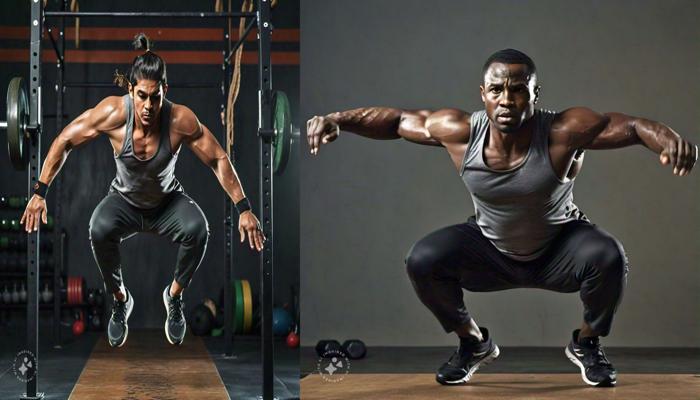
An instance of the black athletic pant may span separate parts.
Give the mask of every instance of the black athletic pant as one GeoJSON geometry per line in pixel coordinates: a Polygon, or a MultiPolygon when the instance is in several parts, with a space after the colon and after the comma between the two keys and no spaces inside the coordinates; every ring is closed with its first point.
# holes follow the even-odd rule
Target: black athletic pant
{"type": "Polygon", "coordinates": [[[475,292],[497,291],[514,288],[538,288],[561,292],[579,292],[584,305],[584,320],[598,334],[605,336],[609,334],[613,316],[621,300],[628,270],[627,259],[621,244],[607,232],[584,220],[573,221],[566,224],[543,255],[532,261],[522,262],[516,261],[504,255],[482,234],[473,216],[465,223],[451,226],[435,231],[414,244],[406,259],[407,272],[418,296],[437,318],[447,333],[469,322],[470,316],[464,305],[462,288],[475,292]]]}
{"type": "Polygon", "coordinates": [[[205,253],[209,232],[208,223],[203,213],[196,203],[183,192],[173,192],[167,196],[159,206],[153,209],[142,209],[132,206],[117,193],[109,193],[98,205],[91,216],[89,231],[93,254],[102,274],[107,292],[112,293],[122,286],[121,263],[119,247],[120,242],[140,232],[149,232],[168,237],[172,242],[180,244],[178,252],[174,278],[183,288],[188,286],[205,253]]]}

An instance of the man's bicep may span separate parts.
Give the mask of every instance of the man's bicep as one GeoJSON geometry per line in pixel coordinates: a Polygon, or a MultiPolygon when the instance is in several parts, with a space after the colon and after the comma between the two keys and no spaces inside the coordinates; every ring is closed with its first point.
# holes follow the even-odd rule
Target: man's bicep
{"type": "Polygon", "coordinates": [[[200,129],[194,133],[185,137],[185,142],[187,145],[204,164],[211,167],[215,167],[219,159],[226,158],[227,156],[225,152],[215,137],[207,127],[199,123],[200,129]]]}
{"type": "Polygon", "coordinates": [[[68,148],[76,147],[96,138],[101,134],[118,128],[124,124],[126,120],[125,112],[120,106],[121,98],[113,96],[105,99],[93,108],[87,110],[66,126],[63,131],[59,134],[59,138],[65,141],[68,148]]]}
{"type": "Polygon", "coordinates": [[[555,119],[552,126],[553,137],[553,145],[564,145],[571,151],[583,148],[587,148],[593,141],[607,129],[609,118],[605,115],[584,107],[575,107],[566,110],[558,114],[555,119]]]}
{"type": "Polygon", "coordinates": [[[72,149],[98,137],[101,133],[100,127],[101,123],[100,119],[95,116],[96,112],[94,108],[87,110],[67,125],[59,135],[57,138],[65,143],[67,149],[72,149]]]}
{"type": "Polygon", "coordinates": [[[446,144],[467,143],[469,139],[470,127],[470,114],[462,110],[456,109],[442,109],[431,113],[427,118],[425,123],[426,129],[430,137],[442,144],[446,144]]]}

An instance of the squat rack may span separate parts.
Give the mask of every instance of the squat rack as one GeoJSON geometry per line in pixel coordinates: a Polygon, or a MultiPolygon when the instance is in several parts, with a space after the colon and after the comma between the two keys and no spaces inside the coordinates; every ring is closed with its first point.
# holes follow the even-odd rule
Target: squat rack
{"type": "MultiPolygon", "coordinates": [[[[107,87],[106,83],[82,82],[64,82],[65,64],[65,18],[90,17],[193,18],[251,18],[243,34],[232,48],[230,44],[231,36],[230,23],[224,31],[223,72],[221,87],[223,99],[227,98],[231,55],[243,44],[253,25],[257,25],[258,65],[258,123],[259,151],[259,215],[264,235],[267,239],[259,261],[260,277],[262,363],[263,367],[263,400],[272,400],[274,395],[273,380],[274,369],[272,323],[273,293],[273,159],[272,144],[275,134],[272,119],[273,98],[271,64],[271,0],[255,0],[257,11],[251,12],[67,12],[67,0],[62,1],[62,11],[45,11],[41,0],[31,0],[30,41],[29,120],[29,125],[36,128],[36,133],[29,142],[28,152],[30,166],[27,191],[30,196],[34,185],[38,180],[41,164],[41,135],[43,124],[41,105],[41,40],[45,18],[59,18],[59,45],[53,36],[51,27],[46,31],[57,57],[57,78],[56,127],[61,130],[63,123],[63,96],[65,87],[107,87]]],[[[34,358],[27,374],[26,391],[20,396],[20,400],[43,399],[45,394],[38,391],[38,366],[39,362],[38,345],[39,250],[40,230],[29,234],[28,243],[27,298],[27,349],[34,358]]],[[[224,298],[226,355],[233,355],[233,319],[231,281],[233,265],[232,260],[233,233],[236,228],[232,222],[233,204],[226,198],[225,207],[225,233],[226,237],[224,298]]],[[[181,87],[219,87],[211,84],[185,84],[181,87]]],[[[54,339],[58,337],[59,331],[54,328],[54,339]]],[[[55,283],[60,275],[54,273],[55,283]]],[[[60,204],[56,211],[60,216],[60,204]]]]}

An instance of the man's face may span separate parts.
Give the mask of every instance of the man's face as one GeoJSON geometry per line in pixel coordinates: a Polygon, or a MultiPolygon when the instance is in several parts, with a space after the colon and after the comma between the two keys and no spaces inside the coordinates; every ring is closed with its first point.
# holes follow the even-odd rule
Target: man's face
{"type": "Polygon", "coordinates": [[[502,133],[515,133],[534,113],[534,106],[537,100],[539,91],[536,81],[536,75],[530,73],[527,65],[521,64],[492,63],[484,74],[484,84],[480,87],[482,100],[484,103],[487,115],[492,124],[502,133]]]}
{"type": "Polygon", "coordinates": [[[160,113],[163,99],[167,90],[167,86],[161,84],[153,80],[141,79],[137,81],[136,85],[131,87],[131,95],[133,99],[136,116],[143,126],[147,127],[155,124],[160,113]]]}

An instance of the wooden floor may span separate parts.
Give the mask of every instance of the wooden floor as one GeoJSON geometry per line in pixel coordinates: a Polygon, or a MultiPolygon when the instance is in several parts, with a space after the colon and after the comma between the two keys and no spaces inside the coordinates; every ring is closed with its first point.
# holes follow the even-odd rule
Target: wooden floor
{"type": "Polygon", "coordinates": [[[651,399],[700,400],[700,376],[688,374],[624,374],[618,376],[617,386],[613,388],[599,388],[591,387],[583,383],[580,374],[490,374],[486,373],[475,375],[468,384],[460,386],[443,386],[437,383],[433,374],[355,374],[351,372],[338,382],[325,381],[319,374],[311,374],[301,380],[301,396],[302,400],[387,399],[450,399],[463,398],[491,400],[496,399],[513,400],[520,399],[535,400],[568,399],[585,400],[614,399],[618,400],[627,399],[642,400],[651,399]]]}
{"type": "Polygon", "coordinates": [[[126,345],[120,348],[110,348],[104,336],[98,341],[69,398],[75,400],[94,399],[98,400],[119,399],[160,399],[164,400],[195,399],[230,399],[218,372],[202,340],[196,336],[188,334],[182,346],[173,346],[168,343],[162,330],[156,331],[130,331],[126,345]]]}

